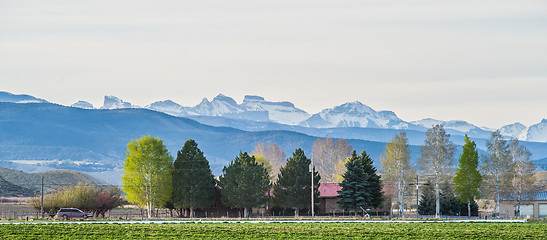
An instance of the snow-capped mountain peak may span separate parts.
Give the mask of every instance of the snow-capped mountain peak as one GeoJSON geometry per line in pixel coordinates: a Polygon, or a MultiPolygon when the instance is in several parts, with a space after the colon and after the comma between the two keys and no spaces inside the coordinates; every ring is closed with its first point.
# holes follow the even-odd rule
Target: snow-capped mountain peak
{"type": "Polygon", "coordinates": [[[28,95],[23,94],[17,95],[19,94],[13,94],[8,92],[0,91],[0,102],[20,103],[48,103],[48,101],[28,95]]]}
{"type": "Polygon", "coordinates": [[[234,99],[223,94],[219,94],[214,98],[212,102],[224,102],[230,105],[234,106],[238,105],[234,99]]]}
{"type": "Polygon", "coordinates": [[[476,137],[488,138],[490,135],[490,131],[483,128],[478,127],[465,121],[457,120],[448,121],[444,121],[428,118],[425,119],[411,122],[411,124],[423,127],[427,129],[431,128],[436,125],[443,125],[444,129],[449,130],[455,131],[460,134],[464,133],[469,134],[476,137]]]}
{"type": "Polygon", "coordinates": [[[425,127],[426,128],[431,128],[436,125],[442,125],[446,129],[450,129],[462,132],[468,132],[474,129],[481,129],[476,126],[464,121],[459,120],[445,121],[444,121],[428,118],[425,119],[411,122],[413,124],[425,127]]]}
{"type": "Polygon", "coordinates": [[[105,96],[104,99],[104,103],[101,109],[114,109],[133,108],[137,108],[139,107],[131,104],[132,103],[126,102],[114,96],[105,96]]]}
{"type": "Polygon", "coordinates": [[[540,123],[532,125],[525,130],[523,132],[518,139],[522,140],[536,142],[547,142],[547,119],[543,119],[540,123]]]}
{"type": "Polygon", "coordinates": [[[444,124],[445,122],[443,121],[430,118],[420,120],[411,122],[411,124],[412,124],[420,126],[427,128],[431,128],[436,125],[444,124]]]}
{"type": "Polygon", "coordinates": [[[185,108],[182,106],[170,100],[165,100],[163,101],[157,101],[145,107],[148,109],[154,110],[160,112],[161,112],[175,116],[184,116],[186,115],[185,108]]]}
{"type": "Polygon", "coordinates": [[[502,136],[506,136],[514,138],[518,138],[527,128],[526,126],[521,123],[517,122],[517,123],[506,125],[500,128],[500,133],[502,136]]]}
{"type": "Polygon", "coordinates": [[[222,116],[226,114],[240,113],[246,111],[240,107],[235,101],[235,100],[229,97],[222,94],[220,94],[214,98],[210,103],[206,97],[198,105],[194,107],[189,109],[189,115],[215,116],[222,116]]]}
{"type": "Polygon", "coordinates": [[[345,103],[339,106],[332,108],[332,110],[328,109],[321,111],[324,112],[330,112],[327,110],[338,112],[344,112],[352,114],[354,114],[377,113],[373,109],[366,105],[358,101],[353,101],[355,102],[351,102],[345,103]]]}
{"type": "Polygon", "coordinates": [[[310,114],[302,110],[295,107],[293,103],[287,102],[271,102],[267,101],[262,97],[260,96],[246,95],[241,106],[244,107],[249,111],[263,111],[267,112],[270,120],[279,123],[291,125],[295,125],[306,119],[310,117],[310,114]]]}
{"type": "Polygon", "coordinates": [[[88,102],[84,101],[79,101],[75,103],[70,106],[76,108],[88,109],[92,109],[94,108],[92,104],[88,102]]]}
{"type": "Polygon", "coordinates": [[[382,111],[383,112],[378,112],[366,105],[358,101],[346,103],[332,108],[326,109],[317,114],[316,114],[300,124],[303,126],[322,128],[345,127],[363,127],[380,128],[403,129],[408,128],[408,124],[400,119],[392,112],[382,111]]]}

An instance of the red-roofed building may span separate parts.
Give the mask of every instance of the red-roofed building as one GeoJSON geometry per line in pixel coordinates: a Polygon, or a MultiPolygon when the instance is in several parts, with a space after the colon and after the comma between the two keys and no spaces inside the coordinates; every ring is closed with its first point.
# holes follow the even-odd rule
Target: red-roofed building
{"type": "MultiPolygon", "coordinates": [[[[319,214],[340,214],[344,212],[339,206],[338,201],[338,191],[342,189],[338,183],[321,183],[319,187],[319,196],[320,200],[319,205],[319,214]]],[[[391,197],[394,191],[393,187],[386,185],[384,185],[383,189],[385,200],[382,208],[378,209],[372,209],[368,212],[372,215],[389,215],[391,208],[391,197]]]]}

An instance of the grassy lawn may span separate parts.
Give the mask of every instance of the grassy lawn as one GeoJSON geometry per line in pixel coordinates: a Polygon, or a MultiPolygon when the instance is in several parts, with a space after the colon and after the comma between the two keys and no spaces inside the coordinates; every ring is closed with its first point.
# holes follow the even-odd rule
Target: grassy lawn
{"type": "Polygon", "coordinates": [[[403,238],[408,239],[541,239],[547,239],[547,224],[543,223],[206,223],[154,224],[110,224],[99,223],[95,224],[58,224],[46,225],[42,224],[32,225],[23,224],[19,225],[0,225],[0,239],[45,239],[59,238],[114,239],[155,238],[198,239],[326,239],[362,239],[366,238],[383,239],[403,238]]]}

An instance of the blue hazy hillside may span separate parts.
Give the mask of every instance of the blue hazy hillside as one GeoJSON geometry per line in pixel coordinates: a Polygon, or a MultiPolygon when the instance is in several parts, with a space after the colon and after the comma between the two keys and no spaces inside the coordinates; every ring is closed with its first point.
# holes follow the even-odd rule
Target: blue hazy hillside
{"type": "MultiPolygon", "coordinates": [[[[339,128],[317,128],[288,125],[270,122],[253,121],[242,119],[233,119],[215,116],[192,116],[191,118],[201,123],[214,126],[225,126],[247,131],[283,130],[297,132],[316,137],[328,137],[348,139],[355,139],[386,143],[392,141],[393,137],[402,131],[396,129],[374,128],[345,127],[339,128]]],[[[532,159],[535,159],[537,163],[547,164],[547,143],[537,142],[529,142],[521,141],[520,143],[532,152],[532,159]]],[[[424,131],[410,130],[405,130],[409,144],[418,146],[423,144],[426,136],[424,131]]],[[[457,145],[464,145],[464,137],[463,133],[450,129],[445,130],[451,135],[449,139],[457,145]]],[[[469,137],[475,141],[480,152],[483,153],[486,151],[486,143],[489,136],[481,138],[475,137],[469,137]]]]}
{"type": "MultiPolygon", "coordinates": [[[[71,169],[89,172],[109,171],[121,168],[127,143],[131,140],[147,134],[161,138],[174,156],[188,138],[195,139],[208,158],[215,175],[220,174],[222,167],[226,165],[241,151],[252,151],[258,142],[275,142],[290,156],[295,148],[302,148],[311,158],[311,147],[316,138],[308,135],[291,131],[280,130],[258,131],[251,132],[225,127],[215,127],[199,123],[193,120],[173,116],[145,109],[90,110],[68,107],[46,103],[26,104],[0,103],[0,166],[10,166],[15,159],[19,163],[36,163],[42,166],[71,169]]],[[[362,140],[349,140],[350,144],[359,152],[365,149],[374,159],[377,166],[386,143],[362,140]]],[[[413,160],[417,159],[419,147],[411,146],[413,160]]]]}

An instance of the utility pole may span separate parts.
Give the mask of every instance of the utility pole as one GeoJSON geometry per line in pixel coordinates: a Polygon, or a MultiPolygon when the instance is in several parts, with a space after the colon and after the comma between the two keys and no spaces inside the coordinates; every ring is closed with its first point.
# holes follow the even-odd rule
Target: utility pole
{"type": "Polygon", "coordinates": [[[313,165],[314,163],[314,159],[312,156],[311,161],[311,194],[311,205],[312,219],[314,216],[314,169],[313,165]]]}
{"type": "Polygon", "coordinates": [[[416,177],[416,201],[417,205],[416,208],[417,206],[416,212],[417,210],[417,220],[419,217],[418,207],[419,205],[419,191],[418,193],[419,189],[418,183],[419,181],[419,174],[417,174],[416,177]]]}
{"type": "Polygon", "coordinates": [[[41,210],[42,220],[44,217],[43,201],[44,197],[44,178],[42,175],[41,180],[41,210]]]}

